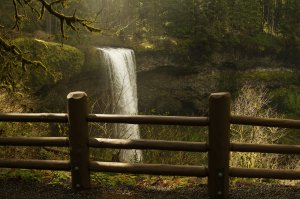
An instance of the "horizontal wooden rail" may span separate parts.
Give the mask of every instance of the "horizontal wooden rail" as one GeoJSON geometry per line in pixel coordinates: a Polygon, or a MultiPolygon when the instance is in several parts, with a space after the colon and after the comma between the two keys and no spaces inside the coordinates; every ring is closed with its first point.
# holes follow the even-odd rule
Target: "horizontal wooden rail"
{"type": "Polygon", "coordinates": [[[6,159],[0,159],[0,168],[16,168],[29,169],[48,170],[55,170],[68,171],[72,168],[71,167],[70,161],[64,160],[24,160],[6,159]]]}
{"type": "Polygon", "coordinates": [[[64,147],[68,147],[69,145],[69,139],[66,137],[0,137],[0,146],[47,146],[64,147]]]}
{"type": "Polygon", "coordinates": [[[180,151],[201,152],[207,152],[208,148],[207,143],[201,142],[192,142],[174,141],[152,140],[145,140],[141,139],[139,140],[117,139],[92,138],[90,138],[89,141],[89,145],[90,147],[101,148],[105,148],[126,149],[152,149],[163,150],[180,151]]]}
{"type": "Polygon", "coordinates": [[[236,152],[252,152],[271,153],[290,154],[300,154],[300,145],[292,145],[274,144],[245,144],[235,143],[231,143],[230,146],[230,150],[236,152]]]}
{"type": "Polygon", "coordinates": [[[90,188],[90,171],[161,175],[193,176],[202,177],[208,177],[208,192],[209,198],[224,199],[229,198],[229,187],[230,177],[257,178],[288,179],[300,179],[300,170],[281,170],[238,168],[230,168],[229,163],[230,152],[254,152],[269,153],[300,154],[300,145],[256,144],[230,143],[230,124],[288,128],[295,128],[300,129],[300,120],[267,118],[236,116],[231,116],[230,111],[230,93],[214,93],[210,95],[209,102],[209,117],[166,116],[152,115],[126,115],[104,114],[88,114],[87,99],[86,93],[80,91],[76,91],[68,94],[67,98],[68,102],[67,113],[0,113],[0,122],[43,122],[68,123],[69,129],[69,137],[0,137],[0,146],[42,146],[69,147],[70,151],[70,160],[22,160],[0,159],[0,168],[14,168],[70,171],[72,179],[72,188],[77,191],[90,188]],[[194,126],[202,126],[207,127],[208,133],[208,143],[204,142],[196,142],[153,140],[103,139],[105,138],[89,138],[89,128],[88,122],[117,123],[140,124],[171,125],[194,126]],[[108,162],[90,161],[89,151],[89,147],[102,148],[127,149],[147,149],[177,151],[208,152],[208,166],[184,165],[148,164],[140,164],[113,162],[108,162]]]}
{"type": "Polygon", "coordinates": [[[66,123],[68,122],[68,118],[67,114],[63,113],[1,113],[0,116],[0,121],[19,122],[43,122],[47,123],[51,122],[62,123],[66,123]]]}
{"type": "Polygon", "coordinates": [[[253,117],[243,116],[231,116],[231,123],[234,124],[246,125],[261,126],[272,127],[291,128],[299,128],[300,130],[300,120],[284,119],[266,118],[253,117]]]}
{"type": "Polygon", "coordinates": [[[88,121],[91,122],[98,122],[115,123],[119,123],[140,124],[150,124],[171,125],[178,125],[197,126],[208,126],[209,122],[209,121],[208,117],[197,117],[175,116],[165,116],[143,115],[126,115],[104,114],[89,114],[88,117],[88,121]]]}
{"type": "Polygon", "coordinates": [[[176,165],[153,164],[132,164],[128,163],[108,162],[101,162],[94,161],[90,162],[90,171],[107,172],[128,173],[139,174],[143,174],[164,175],[189,176],[206,177],[208,176],[208,169],[205,167],[198,166],[176,165]]]}
{"type": "Polygon", "coordinates": [[[259,169],[241,168],[230,168],[230,176],[233,177],[252,178],[263,178],[278,179],[282,179],[299,180],[300,178],[300,171],[298,170],[285,170],[273,169],[275,170],[267,169],[259,169]]]}

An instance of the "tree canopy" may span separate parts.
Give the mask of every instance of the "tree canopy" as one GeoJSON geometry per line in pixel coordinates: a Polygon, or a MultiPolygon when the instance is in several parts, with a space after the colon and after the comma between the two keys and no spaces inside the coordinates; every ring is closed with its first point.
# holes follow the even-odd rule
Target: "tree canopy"
{"type": "Polygon", "coordinates": [[[22,50],[11,41],[21,33],[26,34],[32,34],[40,30],[53,37],[58,41],[80,31],[85,34],[82,30],[86,29],[88,32],[101,31],[103,35],[109,35],[121,39],[125,42],[141,43],[144,48],[178,54],[182,57],[186,57],[189,62],[206,62],[211,60],[215,53],[227,54],[230,60],[236,60],[242,57],[258,57],[269,56],[295,66],[299,66],[300,44],[300,0],[294,0],[88,0],[84,1],[78,0],[2,0],[0,7],[0,58],[1,68],[0,83],[1,87],[12,85],[15,78],[12,77],[16,71],[26,70],[26,66],[45,67],[42,63],[28,59],[22,50]]]}

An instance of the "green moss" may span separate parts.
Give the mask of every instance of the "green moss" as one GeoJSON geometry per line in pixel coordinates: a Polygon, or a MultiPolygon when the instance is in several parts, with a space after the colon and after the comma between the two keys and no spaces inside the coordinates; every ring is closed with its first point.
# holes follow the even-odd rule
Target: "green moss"
{"type": "Polygon", "coordinates": [[[18,178],[16,179],[27,181],[36,181],[40,182],[42,178],[42,173],[33,171],[32,170],[22,169],[2,169],[0,175],[0,179],[5,179],[3,180],[18,178]]]}
{"type": "Polygon", "coordinates": [[[300,104],[300,87],[295,85],[293,86],[283,87],[276,89],[274,89],[271,93],[273,99],[273,103],[276,104],[279,111],[291,117],[298,116],[300,115],[300,108],[299,110],[300,104]]]}
{"type": "Polygon", "coordinates": [[[286,70],[274,69],[266,69],[262,70],[254,70],[248,71],[241,73],[239,81],[240,85],[244,84],[246,82],[250,84],[266,86],[270,93],[272,100],[271,105],[279,112],[285,114],[285,116],[290,118],[299,117],[300,115],[300,73],[299,71],[284,69],[286,70]]]}
{"type": "Polygon", "coordinates": [[[76,48],[68,45],[63,45],[58,43],[42,41],[42,40],[26,38],[18,38],[13,41],[13,43],[23,50],[25,57],[34,60],[40,61],[47,67],[48,73],[45,73],[42,68],[38,68],[33,70],[29,70],[30,76],[27,82],[28,86],[36,90],[62,79],[68,80],[71,76],[80,72],[84,61],[84,57],[83,53],[76,48]]]}
{"type": "Polygon", "coordinates": [[[100,58],[99,54],[99,50],[96,48],[87,47],[82,49],[84,52],[85,56],[85,60],[84,65],[83,72],[98,71],[100,66],[101,61],[100,58]]]}
{"type": "Polygon", "coordinates": [[[300,73],[290,70],[255,70],[244,73],[242,76],[243,81],[258,81],[266,83],[278,83],[283,84],[290,83],[288,84],[300,82],[299,81],[300,73]]]}

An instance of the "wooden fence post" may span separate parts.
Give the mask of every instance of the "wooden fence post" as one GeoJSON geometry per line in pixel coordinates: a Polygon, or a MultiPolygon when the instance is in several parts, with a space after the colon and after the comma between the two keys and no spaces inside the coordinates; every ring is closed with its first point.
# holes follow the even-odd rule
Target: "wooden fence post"
{"type": "Polygon", "coordinates": [[[87,95],[83,92],[78,91],[69,93],[67,97],[68,103],[68,108],[69,130],[70,152],[71,171],[72,183],[72,188],[75,190],[79,190],[86,189],[90,188],[90,181],[89,158],[89,151],[88,140],[89,142],[88,128],[87,115],[88,117],[87,99],[87,95]]]}
{"type": "Polygon", "coordinates": [[[209,140],[208,163],[209,174],[208,177],[208,193],[210,198],[215,199],[224,199],[229,197],[229,166],[230,144],[230,93],[214,93],[210,95],[209,102],[209,140]]]}

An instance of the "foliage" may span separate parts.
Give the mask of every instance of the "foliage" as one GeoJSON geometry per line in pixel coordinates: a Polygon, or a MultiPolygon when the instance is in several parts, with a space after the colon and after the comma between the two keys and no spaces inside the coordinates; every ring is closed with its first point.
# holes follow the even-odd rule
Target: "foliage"
{"type": "MultiPolygon", "coordinates": [[[[24,57],[29,60],[36,60],[47,65],[47,70],[37,67],[27,70],[15,68],[10,72],[14,72],[13,81],[17,83],[14,87],[15,91],[11,93],[12,97],[17,98],[17,94],[25,96],[32,95],[29,99],[34,98],[35,102],[28,100],[26,102],[14,100],[17,103],[22,103],[22,106],[26,106],[26,104],[36,111],[45,111],[51,107],[56,107],[55,111],[62,111],[61,105],[65,106],[65,97],[66,93],[61,92],[61,93],[54,92],[50,92],[53,87],[57,87],[58,82],[65,87],[70,78],[78,74],[82,71],[84,60],[84,56],[82,52],[76,48],[68,45],[63,45],[58,43],[24,37],[20,37],[12,41],[14,45],[17,45],[25,53],[24,57]]],[[[6,101],[3,101],[3,106],[5,106],[6,101]]],[[[5,67],[5,65],[0,65],[1,66],[5,67]]]]}
{"type": "Polygon", "coordinates": [[[35,171],[36,170],[18,169],[2,169],[0,172],[0,179],[6,179],[15,178],[20,179],[26,181],[41,181],[43,176],[43,173],[35,171]]]}
{"type": "MultiPolygon", "coordinates": [[[[269,105],[270,100],[267,93],[266,89],[262,87],[254,87],[247,85],[242,87],[238,95],[233,104],[232,110],[232,114],[237,115],[249,116],[267,118],[277,118],[279,117],[273,109],[269,105]]],[[[231,166],[235,167],[256,168],[263,168],[278,169],[283,168],[294,169],[299,166],[299,162],[295,156],[288,156],[286,154],[284,159],[283,156],[273,154],[255,153],[251,153],[231,152],[231,166]]],[[[280,143],[281,139],[287,133],[283,130],[278,128],[272,127],[247,126],[239,125],[232,125],[231,130],[231,138],[232,142],[245,143],[265,144],[269,144],[280,143]]]]}
{"type": "MultiPolygon", "coordinates": [[[[14,146],[0,146],[0,157],[6,159],[66,159],[66,154],[69,154],[65,150],[54,147],[36,147],[14,146]]],[[[42,123],[34,123],[28,122],[24,123],[20,122],[0,122],[0,137],[38,137],[49,136],[52,129],[50,124],[42,123]]],[[[8,92],[3,88],[0,95],[0,112],[10,113],[11,112],[36,112],[36,104],[37,100],[33,97],[25,93],[18,93],[18,95],[8,92]]]]}
{"type": "MultiPolygon", "coordinates": [[[[144,125],[140,125],[140,131],[142,139],[163,140],[174,141],[207,142],[207,128],[192,127],[172,126],[164,126],[144,125]]],[[[192,165],[206,165],[207,161],[207,157],[206,154],[193,152],[171,151],[148,150],[144,150],[143,153],[145,163],[171,164],[178,164],[183,165],[187,164],[192,165]]]]}
{"type": "Polygon", "coordinates": [[[273,91],[272,94],[274,96],[275,100],[274,99],[274,104],[277,104],[278,109],[285,114],[290,116],[291,117],[295,116],[300,115],[300,111],[298,107],[300,107],[300,98],[299,87],[297,86],[290,86],[288,87],[282,87],[273,91]]]}
{"type": "Polygon", "coordinates": [[[37,61],[32,61],[24,57],[23,58],[22,51],[16,45],[10,44],[0,37],[0,64],[1,64],[0,68],[1,72],[0,81],[0,88],[4,88],[11,91],[16,88],[17,88],[20,81],[26,72],[27,70],[27,65],[31,65],[37,67],[38,67],[44,70],[46,69],[44,65],[41,62],[37,61]]]}
{"type": "MultiPolygon", "coordinates": [[[[204,1],[164,1],[159,3],[161,8],[155,11],[157,14],[152,18],[156,21],[170,25],[165,26],[163,32],[170,37],[191,39],[190,43],[198,47],[196,48],[191,48],[192,53],[194,49],[202,49],[202,54],[198,52],[198,56],[204,54],[208,57],[214,52],[224,52],[224,50],[228,50],[235,55],[240,54],[243,56],[264,56],[269,55],[281,57],[282,53],[287,51],[294,54],[290,56],[287,54],[287,59],[297,64],[294,53],[299,55],[299,51],[295,49],[292,51],[287,50],[285,44],[287,40],[294,38],[299,39],[300,30],[295,27],[299,27],[299,21],[294,19],[299,18],[299,11],[292,12],[293,9],[299,8],[299,2],[291,0],[287,1],[260,1],[256,0],[230,1],[223,0],[213,1],[208,0],[204,1]],[[286,23],[285,18],[291,19],[289,29],[283,33],[282,26],[286,23]],[[158,21],[154,18],[160,17],[158,21]],[[286,13],[282,10],[288,10],[286,13]],[[294,36],[289,36],[291,34],[294,36]]],[[[293,46],[299,46],[299,40],[294,42],[293,46]]]]}
{"type": "Polygon", "coordinates": [[[65,185],[70,184],[71,180],[71,176],[70,172],[60,171],[52,171],[47,178],[49,179],[47,180],[49,184],[56,185],[65,185]]]}
{"type": "Polygon", "coordinates": [[[234,1],[222,0],[193,0],[189,1],[175,0],[158,1],[154,0],[116,0],[112,1],[100,0],[79,1],[71,0],[61,0],[55,1],[37,0],[27,1],[5,0],[0,7],[2,16],[0,21],[1,51],[0,61],[4,63],[1,84],[8,89],[16,87],[16,80],[20,80],[24,72],[20,72],[22,68],[26,71],[26,65],[40,66],[45,67],[39,62],[35,62],[27,58],[20,48],[11,42],[13,38],[21,34],[12,30],[8,27],[18,27],[26,34],[36,37],[38,32],[45,32],[44,39],[59,41],[58,35],[64,36],[69,35],[76,36],[64,41],[77,45],[91,42],[101,45],[120,45],[131,46],[139,50],[144,50],[151,53],[155,52],[168,58],[170,62],[184,65],[188,62],[193,64],[209,62],[215,64],[220,64],[230,62],[240,67],[246,67],[237,63],[244,59],[267,57],[295,66],[299,65],[300,42],[299,37],[299,15],[300,5],[298,0],[279,1],[275,0],[262,1],[258,0],[238,0],[234,1]],[[91,25],[96,25],[102,29],[106,38],[101,42],[90,39],[79,27],[83,27],[91,31],[100,30],[91,25]],[[221,56],[220,62],[215,62],[214,57],[221,56]],[[76,35],[80,31],[80,36],[76,35]],[[39,18],[38,22],[34,22],[39,18]]]}
{"type": "Polygon", "coordinates": [[[47,70],[50,75],[46,75],[44,71],[39,68],[33,71],[29,71],[29,78],[27,84],[33,91],[37,91],[37,90],[54,83],[54,82],[62,79],[67,80],[73,75],[79,73],[83,64],[84,58],[82,52],[75,48],[68,45],[62,45],[58,43],[51,42],[47,42],[42,40],[26,38],[18,38],[12,41],[21,48],[23,52],[26,52],[26,58],[31,59],[37,60],[47,65],[47,70]]]}
{"type": "Polygon", "coordinates": [[[12,37],[8,36],[14,29],[21,30],[23,23],[27,20],[31,22],[37,19],[42,20],[46,11],[51,16],[55,17],[59,22],[61,37],[66,38],[65,29],[67,26],[74,31],[78,31],[78,25],[85,28],[89,31],[94,32],[100,31],[100,29],[94,27],[93,22],[85,18],[78,17],[75,10],[72,14],[69,14],[67,7],[71,4],[75,4],[75,2],[70,0],[59,0],[55,1],[37,0],[32,1],[22,0],[11,0],[9,1],[5,0],[5,6],[1,6],[2,9],[7,8],[14,13],[14,20],[5,20],[4,22],[0,21],[0,63],[1,65],[0,86],[11,91],[16,88],[26,74],[27,68],[29,65],[31,70],[34,67],[48,71],[48,69],[45,64],[40,61],[37,61],[33,59],[29,59],[24,51],[15,43],[11,41],[12,37]],[[8,27],[12,24],[11,29],[8,27]],[[10,2],[12,6],[8,6],[10,2]]]}
{"type": "Polygon", "coordinates": [[[266,67],[254,70],[250,70],[238,72],[239,80],[238,79],[239,84],[255,82],[255,84],[260,84],[264,85],[270,91],[269,94],[272,99],[269,104],[276,108],[278,112],[283,113],[285,117],[292,118],[296,118],[299,114],[299,109],[296,107],[299,107],[298,99],[299,91],[298,93],[299,77],[300,73],[295,69],[279,68],[280,67],[274,68],[269,68],[266,67]]]}
{"type": "MultiPolygon", "coordinates": [[[[163,187],[167,189],[171,190],[194,186],[198,186],[202,184],[206,184],[205,180],[201,178],[193,177],[164,176],[141,175],[127,174],[116,173],[96,172],[92,172],[91,175],[91,182],[93,186],[109,187],[113,187],[122,186],[130,187],[134,186],[143,189],[150,189],[158,187],[163,187]]],[[[70,188],[71,183],[71,179],[70,172],[60,171],[48,171],[38,170],[16,169],[0,169],[0,179],[8,180],[12,179],[16,179],[24,181],[38,182],[45,183],[51,185],[61,185],[70,188]]]]}

